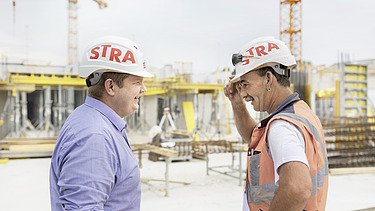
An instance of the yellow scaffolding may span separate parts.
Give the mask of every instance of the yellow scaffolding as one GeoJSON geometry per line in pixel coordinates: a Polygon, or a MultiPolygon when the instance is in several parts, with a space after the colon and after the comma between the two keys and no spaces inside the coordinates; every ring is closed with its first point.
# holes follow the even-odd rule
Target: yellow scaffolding
{"type": "MultiPolygon", "coordinates": [[[[9,82],[5,81],[0,81],[0,89],[5,90],[12,90],[16,89],[18,90],[33,91],[35,88],[35,86],[55,86],[59,85],[66,86],[72,86],[76,87],[85,88],[86,86],[85,79],[81,78],[77,75],[63,74],[52,74],[24,73],[16,73],[14,72],[9,74],[9,82]]],[[[155,95],[171,95],[176,92],[191,93],[209,93],[216,94],[223,89],[223,85],[219,84],[214,84],[192,83],[187,82],[183,77],[179,76],[178,77],[166,78],[146,78],[144,82],[147,88],[146,96],[155,95]]]]}
{"type": "Polygon", "coordinates": [[[315,94],[317,98],[334,98],[336,93],[336,87],[331,87],[333,88],[329,88],[316,91],[315,94]]]}
{"type": "Polygon", "coordinates": [[[78,87],[86,86],[85,80],[75,75],[61,74],[46,74],[26,73],[11,73],[9,77],[9,82],[12,84],[29,84],[45,86],[43,85],[49,85],[53,86],[54,85],[75,86],[80,86],[78,87]]]}

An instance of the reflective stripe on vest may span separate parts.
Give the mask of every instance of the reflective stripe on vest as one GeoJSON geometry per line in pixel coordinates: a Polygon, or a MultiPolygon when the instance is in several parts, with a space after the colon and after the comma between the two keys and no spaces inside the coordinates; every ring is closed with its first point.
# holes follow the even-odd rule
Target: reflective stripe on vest
{"type": "Polygon", "coordinates": [[[309,122],[311,121],[309,121],[303,117],[300,116],[292,113],[281,113],[276,115],[275,114],[274,118],[276,117],[285,116],[296,120],[303,123],[303,124],[307,126],[307,128],[318,142],[319,142],[321,152],[324,158],[325,165],[322,167],[320,167],[315,175],[311,175],[312,183],[313,186],[311,195],[314,196],[316,193],[318,187],[322,187],[324,183],[324,177],[329,174],[328,161],[326,154],[323,143],[320,136],[318,131],[314,125],[309,122]]]}
{"type": "MultiPolygon", "coordinates": [[[[312,124],[306,119],[298,115],[291,113],[281,113],[276,115],[275,116],[275,117],[282,116],[284,116],[292,118],[300,122],[301,122],[308,127],[308,129],[312,134],[314,137],[320,144],[322,154],[324,155],[326,154],[325,151],[323,141],[322,141],[318,131],[314,125],[312,124]]],[[[325,157],[325,162],[327,165],[325,171],[324,170],[325,175],[328,175],[328,160],[326,156],[325,157]]]]}
{"type": "Polygon", "coordinates": [[[246,186],[246,193],[250,193],[251,194],[247,194],[247,199],[249,203],[260,204],[271,204],[271,202],[274,196],[275,191],[277,190],[277,186],[273,184],[266,184],[258,186],[255,186],[250,189],[250,185],[248,183],[246,186]],[[256,197],[258,196],[263,196],[261,197],[256,197]]]}

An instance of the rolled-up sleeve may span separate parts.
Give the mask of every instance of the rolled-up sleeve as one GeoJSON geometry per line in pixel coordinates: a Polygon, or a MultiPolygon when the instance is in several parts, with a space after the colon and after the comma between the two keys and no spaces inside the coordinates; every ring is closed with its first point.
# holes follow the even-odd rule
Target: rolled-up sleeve
{"type": "Polygon", "coordinates": [[[103,135],[99,134],[91,134],[88,136],[76,141],[73,146],[67,148],[60,160],[61,170],[58,180],[58,184],[60,195],[60,200],[62,203],[65,210],[104,210],[104,205],[110,194],[115,182],[115,176],[117,168],[117,161],[112,148],[103,135]]]}

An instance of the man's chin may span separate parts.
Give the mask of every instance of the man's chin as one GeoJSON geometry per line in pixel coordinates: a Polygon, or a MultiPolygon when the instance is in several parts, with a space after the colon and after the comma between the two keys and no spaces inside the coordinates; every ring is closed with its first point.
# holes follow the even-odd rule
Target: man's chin
{"type": "Polygon", "coordinates": [[[131,112],[132,114],[138,110],[139,109],[139,105],[138,104],[132,107],[133,111],[131,112]]]}
{"type": "Polygon", "coordinates": [[[132,110],[129,109],[125,114],[123,117],[126,117],[131,115],[135,113],[139,108],[139,106],[135,106],[130,109],[132,110]]]}

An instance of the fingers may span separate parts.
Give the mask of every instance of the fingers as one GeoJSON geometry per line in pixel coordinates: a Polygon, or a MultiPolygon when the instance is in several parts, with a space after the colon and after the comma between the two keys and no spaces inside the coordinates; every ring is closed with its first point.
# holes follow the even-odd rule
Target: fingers
{"type": "Polygon", "coordinates": [[[229,83],[227,83],[224,88],[224,95],[229,98],[232,92],[230,87],[229,83]]]}
{"type": "Polygon", "coordinates": [[[225,96],[229,98],[229,100],[236,100],[233,98],[237,98],[236,95],[239,95],[240,91],[241,93],[239,86],[239,82],[234,82],[231,80],[235,77],[230,75],[229,80],[225,85],[224,89],[223,90],[225,96]]]}
{"type": "Polygon", "coordinates": [[[234,95],[237,90],[235,90],[235,84],[229,81],[225,86],[223,92],[224,90],[224,95],[229,98],[233,98],[234,95]]]}
{"type": "Polygon", "coordinates": [[[241,92],[240,89],[240,87],[238,83],[236,83],[235,86],[236,91],[239,93],[241,92]]]}

